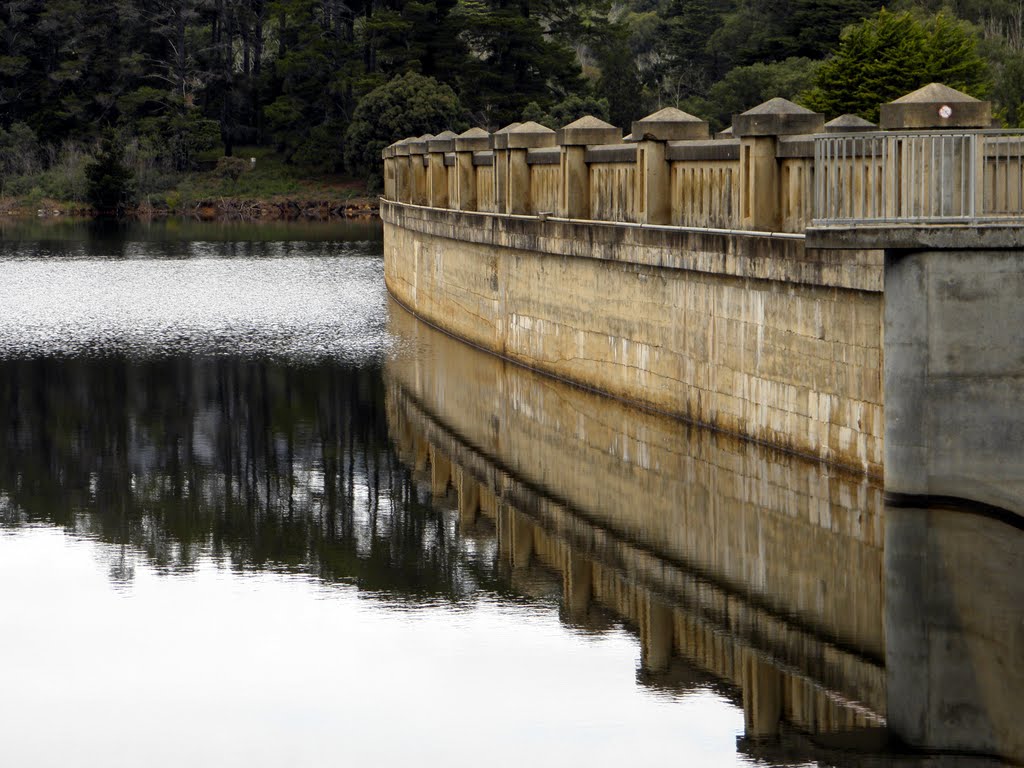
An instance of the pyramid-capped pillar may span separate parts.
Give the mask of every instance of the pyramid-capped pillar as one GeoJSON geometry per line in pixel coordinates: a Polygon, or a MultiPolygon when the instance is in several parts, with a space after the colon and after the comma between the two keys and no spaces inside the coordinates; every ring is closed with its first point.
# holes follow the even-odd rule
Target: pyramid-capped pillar
{"type": "Polygon", "coordinates": [[[708,122],[676,108],[668,107],[632,123],[632,141],[663,141],[707,140],[710,135],[708,122]]]}
{"type": "Polygon", "coordinates": [[[450,130],[446,130],[438,134],[427,141],[428,153],[442,153],[455,151],[455,141],[457,134],[450,130]]]}
{"type": "Polygon", "coordinates": [[[522,149],[552,147],[556,145],[556,132],[536,122],[531,121],[510,127],[504,135],[504,143],[510,149],[522,149]]]}
{"type": "Polygon", "coordinates": [[[408,145],[412,175],[412,202],[419,205],[429,205],[429,186],[427,164],[428,141],[433,138],[433,134],[425,134],[410,141],[408,145]]]}
{"type": "Polygon", "coordinates": [[[742,113],[733,117],[732,124],[734,135],[740,138],[749,136],[756,137],[820,133],[824,128],[824,116],[781,97],[776,97],[742,113]]]}
{"type": "Polygon", "coordinates": [[[509,173],[508,138],[509,132],[519,127],[522,123],[514,122],[492,133],[491,141],[494,152],[493,177],[493,197],[497,212],[506,212],[508,208],[508,181],[509,173]]]}
{"type": "Polygon", "coordinates": [[[450,196],[449,187],[449,172],[444,160],[446,153],[454,151],[456,135],[453,131],[446,130],[427,140],[428,158],[428,197],[429,203],[432,207],[445,208],[449,207],[450,196]]]}
{"type": "Polygon", "coordinates": [[[589,115],[581,118],[559,129],[556,133],[557,144],[564,146],[582,146],[606,144],[616,144],[621,142],[622,134],[620,129],[596,117],[589,115]]]}
{"type": "Polygon", "coordinates": [[[709,127],[706,121],[673,107],[668,107],[632,123],[631,140],[638,142],[636,184],[637,218],[642,223],[663,225],[671,223],[671,169],[667,154],[667,141],[703,140],[709,139],[709,127]]]}
{"type": "Polygon", "coordinates": [[[410,145],[414,138],[409,137],[396,142],[393,146],[393,153],[395,164],[395,199],[401,202],[413,202],[413,175],[410,151],[410,145]]]}
{"type": "Polygon", "coordinates": [[[476,127],[459,134],[454,140],[456,160],[456,177],[454,206],[459,210],[474,211],[478,209],[478,175],[473,159],[474,152],[489,150],[491,145],[491,134],[486,130],[476,127]]]}
{"type": "Polygon", "coordinates": [[[508,149],[507,138],[508,133],[521,125],[519,122],[514,122],[494,132],[491,136],[491,147],[496,150],[508,149]]]}
{"type": "Polygon", "coordinates": [[[392,145],[394,154],[397,157],[406,157],[410,155],[409,144],[416,139],[413,138],[405,138],[392,145]]]}
{"type": "Polygon", "coordinates": [[[392,143],[383,150],[385,173],[385,198],[392,200],[401,200],[399,193],[400,178],[403,170],[408,168],[408,153],[407,146],[400,140],[392,143]],[[399,153],[402,148],[404,152],[399,153]]]}
{"type": "Polygon", "coordinates": [[[409,151],[410,155],[425,155],[428,151],[428,142],[435,137],[431,134],[425,134],[409,141],[409,151]]]}
{"type": "Polygon", "coordinates": [[[485,151],[491,148],[491,134],[487,131],[478,127],[474,127],[458,135],[455,140],[455,152],[466,152],[485,151]]]}
{"type": "Polygon", "coordinates": [[[732,118],[733,135],[740,139],[740,217],[743,228],[766,231],[776,231],[781,227],[782,197],[789,190],[783,190],[781,182],[781,163],[777,158],[778,136],[821,133],[824,129],[824,116],[785,99],[776,97],[732,118]]]}
{"type": "Polygon", "coordinates": [[[857,115],[851,114],[844,114],[825,123],[824,129],[826,133],[849,133],[877,131],[879,126],[857,115]]]}
{"type": "Polygon", "coordinates": [[[992,121],[992,111],[991,102],[979,100],[967,94],[940,83],[930,83],[890,103],[881,105],[880,122],[882,130],[903,130],[957,128],[990,128],[992,121]]]}
{"type": "Polygon", "coordinates": [[[532,197],[530,168],[528,162],[528,150],[532,148],[553,147],[555,143],[556,133],[549,128],[531,121],[510,128],[504,136],[504,140],[507,146],[508,190],[506,201],[506,212],[516,214],[529,214],[535,212],[532,197]]]}
{"type": "Polygon", "coordinates": [[[397,190],[396,177],[396,163],[394,153],[395,142],[384,148],[381,153],[384,171],[384,188],[383,195],[385,199],[392,200],[396,199],[395,195],[397,190]]]}
{"type": "Polygon", "coordinates": [[[556,133],[557,144],[561,146],[560,174],[559,214],[567,218],[584,219],[591,219],[590,184],[589,168],[586,162],[586,150],[589,145],[614,144],[621,144],[622,130],[596,117],[587,115],[559,129],[556,133]]]}

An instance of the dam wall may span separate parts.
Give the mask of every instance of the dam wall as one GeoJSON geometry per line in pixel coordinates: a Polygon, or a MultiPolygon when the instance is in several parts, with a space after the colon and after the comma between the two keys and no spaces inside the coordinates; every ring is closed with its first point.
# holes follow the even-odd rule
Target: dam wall
{"type": "MultiPolygon", "coordinates": [[[[1012,316],[1018,305],[1024,210],[1024,134],[983,130],[992,122],[988,104],[934,83],[887,106],[885,131],[850,116],[831,121],[783,99],[774,99],[735,117],[730,135],[711,138],[705,121],[669,108],[635,123],[631,135],[590,116],[555,131],[534,123],[514,124],[492,134],[478,129],[402,140],[384,150],[385,279],[391,295],[420,317],[467,341],[531,368],[625,400],[879,478],[887,461],[887,434],[900,434],[900,453],[939,466],[966,454],[966,448],[938,458],[948,434],[918,435],[920,423],[887,418],[886,390],[910,375],[889,365],[887,335],[895,330],[897,356],[907,348],[895,324],[905,306],[925,306],[924,286],[915,284],[894,310],[885,304],[886,286],[905,252],[925,251],[941,232],[958,244],[947,263],[955,265],[971,254],[1002,248],[1005,280],[992,295],[1000,314],[1012,316]]],[[[1021,420],[1014,416],[1013,393],[1018,392],[1020,339],[1009,329],[999,351],[1009,361],[983,393],[992,402],[969,432],[985,435],[1007,418],[1013,427],[999,429],[995,447],[975,440],[990,455],[1010,455],[983,501],[1019,500],[1020,466],[1011,456],[1021,420]]],[[[989,335],[985,295],[965,325],[944,307],[932,326],[953,339],[981,340],[989,335]]],[[[933,391],[923,384],[910,393],[933,391]]]]}
{"type": "Polygon", "coordinates": [[[662,411],[876,475],[881,473],[883,446],[881,253],[807,252],[799,239],[729,233],[685,232],[466,213],[384,202],[386,280],[390,293],[421,317],[476,345],[538,370],[662,411]]]}

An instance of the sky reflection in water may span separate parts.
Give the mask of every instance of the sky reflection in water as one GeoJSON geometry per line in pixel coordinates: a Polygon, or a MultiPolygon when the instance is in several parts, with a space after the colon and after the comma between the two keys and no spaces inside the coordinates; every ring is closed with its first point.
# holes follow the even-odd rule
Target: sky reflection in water
{"type": "Polygon", "coordinates": [[[649,695],[635,680],[638,651],[635,637],[621,629],[594,636],[568,631],[552,606],[536,607],[485,597],[471,604],[403,610],[349,586],[327,588],[308,578],[267,573],[241,575],[204,559],[187,577],[161,576],[148,567],[137,568],[129,589],[113,590],[102,562],[119,555],[112,548],[41,527],[0,536],[0,596],[5,612],[2,652],[7,661],[0,715],[4,764],[21,766],[66,764],[107,766],[412,764],[423,765],[560,765],[579,760],[594,765],[623,765],[684,755],[695,764],[736,764],[735,737],[742,729],[742,714],[714,691],[695,691],[679,698],[649,695]]]}

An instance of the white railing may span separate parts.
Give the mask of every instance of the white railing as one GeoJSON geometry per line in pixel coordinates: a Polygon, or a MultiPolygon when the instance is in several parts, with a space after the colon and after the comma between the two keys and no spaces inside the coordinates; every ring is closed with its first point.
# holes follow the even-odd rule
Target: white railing
{"type": "Polygon", "coordinates": [[[815,226],[886,223],[932,224],[1014,219],[1024,221],[1024,131],[942,131],[886,132],[816,136],[815,140],[815,226]]]}

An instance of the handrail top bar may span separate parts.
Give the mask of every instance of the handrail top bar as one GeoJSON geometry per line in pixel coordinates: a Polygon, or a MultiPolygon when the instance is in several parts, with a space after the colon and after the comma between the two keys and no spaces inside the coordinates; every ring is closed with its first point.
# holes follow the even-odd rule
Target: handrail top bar
{"type": "Polygon", "coordinates": [[[838,141],[849,140],[908,137],[949,137],[973,135],[996,136],[1019,136],[1024,137],[1024,129],[924,129],[918,130],[906,129],[878,131],[863,131],[844,133],[820,133],[809,135],[808,138],[813,138],[816,142],[828,140],[838,141]]]}

